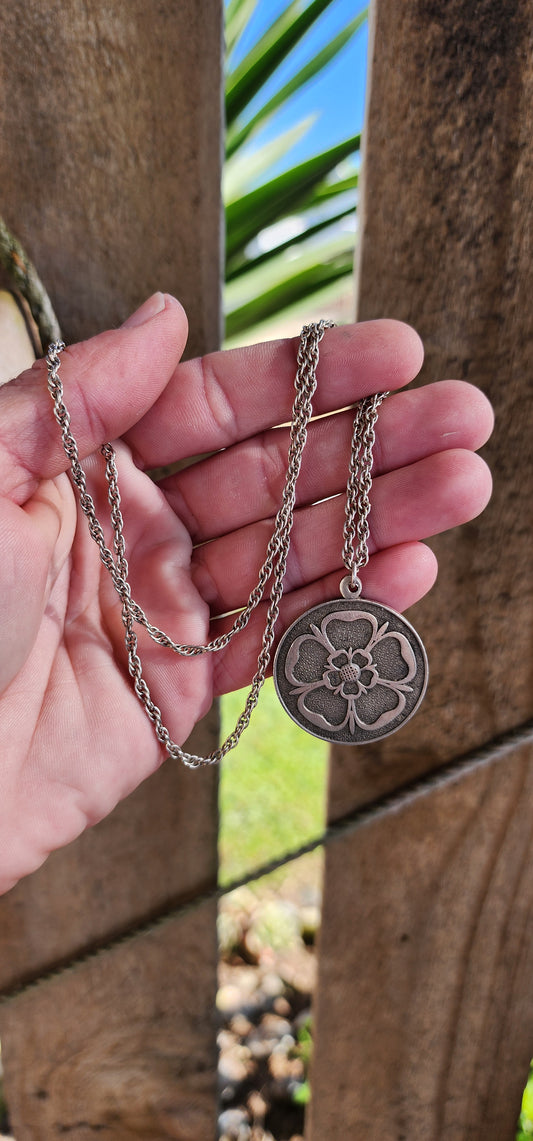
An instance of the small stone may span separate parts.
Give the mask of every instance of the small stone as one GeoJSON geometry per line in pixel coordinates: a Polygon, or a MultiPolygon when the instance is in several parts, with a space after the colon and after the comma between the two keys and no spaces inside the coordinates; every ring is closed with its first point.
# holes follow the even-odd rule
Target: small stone
{"type": "Polygon", "coordinates": [[[245,1110],[238,1108],[224,1110],[220,1115],[218,1121],[220,1141],[250,1141],[251,1133],[248,1116],[245,1110]]]}
{"type": "Polygon", "coordinates": [[[290,1016],[291,1012],[290,1004],[286,997],[281,995],[275,998],[273,1005],[274,1012],[282,1017],[286,1017],[290,1016]]]}
{"type": "Polygon", "coordinates": [[[304,1077],[304,1071],[303,1064],[300,1058],[289,1059],[286,1054],[277,1052],[271,1054],[268,1060],[268,1066],[271,1075],[275,1080],[285,1082],[291,1079],[302,1081],[304,1077]]]}
{"type": "Polygon", "coordinates": [[[219,1010],[225,1013],[238,1008],[241,998],[241,993],[238,987],[234,985],[228,984],[219,988],[216,997],[216,1005],[219,1010]]]}
{"type": "Polygon", "coordinates": [[[230,1029],[233,1034],[240,1038],[246,1038],[252,1029],[252,1024],[248,1018],[241,1012],[237,1012],[232,1018],[230,1022],[230,1029]]]}
{"type": "Polygon", "coordinates": [[[248,1004],[257,1006],[257,994],[260,981],[260,973],[257,968],[250,966],[241,966],[230,968],[223,962],[220,966],[219,977],[220,984],[217,994],[217,1008],[224,1014],[235,1014],[248,1004]]]}
{"type": "Polygon", "coordinates": [[[247,1103],[248,1109],[252,1119],[253,1125],[263,1123],[268,1107],[268,1105],[261,1093],[255,1089],[249,1095],[247,1103]]]}
{"type": "Polygon", "coordinates": [[[274,1013],[266,1013],[261,1019],[259,1028],[261,1033],[266,1037],[280,1039],[285,1035],[291,1035],[291,1025],[289,1021],[274,1013]]]}
{"type": "Polygon", "coordinates": [[[292,1034],[285,1034],[274,1047],[272,1053],[281,1054],[287,1055],[295,1046],[295,1039],[292,1034]]]}
{"type": "Polygon", "coordinates": [[[251,1056],[250,1050],[245,1047],[238,1047],[234,1050],[226,1053],[220,1056],[218,1069],[219,1079],[225,1084],[237,1085],[245,1081],[248,1075],[251,1056]]]}
{"type": "Polygon", "coordinates": [[[272,998],[277,997],[282,995],[284,989],[284,985],[278,974],[272,971],[268,971],[262,976],[261,988],[263,992],[267,997],[272,998]]]}
{"type": "Polygon", "coordinates": [[[308,995],[313,993],[316,985],[317,965],[316,955],[302,945],[280,955],[277,964],[277,968],[283,982],[301,994],[308,995]]]}

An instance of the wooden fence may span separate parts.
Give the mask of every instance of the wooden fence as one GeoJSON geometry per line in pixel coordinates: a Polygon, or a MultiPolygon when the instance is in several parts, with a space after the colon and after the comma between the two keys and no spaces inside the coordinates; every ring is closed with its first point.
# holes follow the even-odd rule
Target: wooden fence
{"type": "MultiPolygon", "coordinates": [[[[532,450],[533,0],[376,0],[373,14],[372,59],[359,256],[359,317],[396,316],[416,325],[426,344],[425,382],[455,375],[478,383],[494,401],[498,427],[487,454],[495,476],[495,497],[480,521],[436,541],[441,569],[438,586],[417,609],[416,622],[428,646],[433,676],[424,708],[402,733],[365,751],[333,750],[329,810],[332,821],[528,721],[532,715],[532,450]]],[[[393,1138],[404,1141],[512,1141],[533,1043],[533,772],[530,747],[523,747],[375,821],[327,850],[309,1141],[393,1138]]],[[[181,296],[192,320],[191,354],[215,347],[219,326],[221,5],[218,0],[165,0],[149,6],[138,0],[75,0],[69,5],[15,0],[0,12],[0,73],[3,85],[1,212],[17,231],[48,283],[66,335],[71,340],[117,322],[155,287],[181,296]]],[[[133,944],[115,950],[0,1008],[0,1025],[7,1090],[16,1141],[47,1141],[64,1134],[86,1141],[100,1131],[113,1140],[212,1141],[215,1135],[215,913],[211,902],[133,944]]],[[[30,978],[213,886],[216,874],[216,783],[211,773],[188,773],[168,764],[110,817],[0,901],[0,991],[30,978]]],[[[212,719],[198,730],[197,748],[209,748],[217,727],[212,719]]]]}

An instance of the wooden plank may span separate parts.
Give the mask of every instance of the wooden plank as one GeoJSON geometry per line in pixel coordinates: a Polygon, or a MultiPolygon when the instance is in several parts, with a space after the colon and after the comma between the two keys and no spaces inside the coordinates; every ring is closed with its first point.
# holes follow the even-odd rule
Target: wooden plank
{"type": "MultiPolygon", "coordinates": [[[[154,8],[137,0],[76,0],[69,5],[17,1],[0,12],[0,75],[3,115],[0,149],[3,178],[0,212],[23,243],[48,287],[66,339],[78,339],[121,321],[154,289],[170,290],[184,302],[190,321],[189,355],[217,347],[220,328],[220,175],[221,5],[219,0],[164,0],[154,8]]],[[[214,1004],[216,981],[215,909],[210,906],[124,952],[106,956],[48,989],[35,991],[0,1011],[0,1031],[7,1097],[17,1140],[56,1138],[63,1123],[73,1138],[95,1135],[83,1123],[105,1121],[109,1138],[178,1136],[211,1141],[215,1131],[214,1004]]],[[[169,763],[103,822],[0,900],[0,989],[32,977],[215,883],[216,875],[216,773],[194,773],[169,763]]],[[[193,750],[210,752],[218,734],[215,714],[195,734],[193,750]]]]}
{"type": "MultiPolygon", "coordinates": [[[[455,375],[478,383],[495,403],[497,429],[486,453],[495,477],[494,501],[480,520],[434,542],[440,565],[439,585],[411,616],[429,648],[431,680],[424,708],[403,732],[365,750],[334,750],[330,784],[330,815],[332,819],[532,717],[533,566],[530,558],[533,491],[531,455],[533,363],[532,270],[528,242],[533,220],[531,196],[533,62],[527,47],[533,33],[533,4],[490,3],[376,0],[359,270],[359,317],[367,319],[386,314],[416,325],[426,345],[425,382],[455,375]]],[[[309,1126],[313,1141],[357,1135],[364,1119],[373,1133],[416,1139],[512,1139],[533,1041],[533,998],[524,932],[531,922],[531,899],[525,883],[531,877],[529,771],[526,750],[487,777],[464,780],[458,791],[437,793],[435,807],[420,806],[332,848],[326,859],[324,928],[321,945],[313,1106],[309,1126]],[[522,851],[503,857],[504,838],[513,825],[525,828],[522,851]],[[470,849],[470,833],[484,838],[479,853],[470,849]],[[489,939],[492,949],[480,947],[477,923],[489,939]],[[329,1014],[342,1011],[343,1032],[329,1014]],[[437,831],[430,825],[433,810],[441,819],[437,831]],[[461,872],[457,852],[465,852],[461,872]]]]}
{"type": "Polygon", "coordinates": [[[210,975],[215,948],[213,907],[204,905],[200,910],[84,966],[54,982],[43,985],[37,997],[30,992],[3,1011],[3,1031],[9,1042],[5,1066],[10,1109],[16,1141],[33,1141],[66,1135],[80,1141],[92,1141],[97,1133],[121,1141],[140,1137],[147,1141],[170,1137],[185,1141],[212,1140],[215,1134],[213,1076],[216,1064],[211,1014],[198,991],[210,975]],[[61,1007],[61,1040],[57,1009],[61,1007]]]}
{"type": "Polygon", "coordinates": [[[74,341],[121,322],[154,290],[177,292],[191,320],[190,356],[218,346],[220,330],[220,248],[221,0],[159,0],[156,8],[139,0],[120,0],[110,5],[98,0],[75,0],[71,3],[17,0],[2,6],[0,17],[0,59],[2,188],[0,211],[46,280],[67,341],[74,341]]]}
{"type": "Polygon", "coordinates": [[[317,1009],[316,1055],[312,1073],[311,1137],[388,1137],[398,1141],[479,1141],[513,1141],[533,1040],[533,903],[531,801],[533,794],[533,765],[525,749],[494,771],[474,776],[360,832],[351,842],[336,845],[328,856],[317,1009]]]}

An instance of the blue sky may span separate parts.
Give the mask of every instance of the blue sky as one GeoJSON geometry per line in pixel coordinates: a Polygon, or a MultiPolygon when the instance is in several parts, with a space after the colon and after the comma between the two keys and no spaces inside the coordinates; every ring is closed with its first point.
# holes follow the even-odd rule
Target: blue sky
{"type": "MultiPolygon", "coordinates": [[[[302,93],[295,95],[255,140],[259,144],[277,135],[313,113],[317,115],[316,121],[302,140],[290,152],[290,165],[303,160],[310,154],[329,147],[362,129],[366,75],[367,29],[366,23],[340,54],[317,79],[311,81],[302,93]]],[[[286,64],[281,67],[261,92],[261,102],[265,101],[285,80],[366,6],[361,0],[336,0],[294,50],[286,64]]],[[[235,59],[241,58],[262,33],[287,6],[287,0],[260,0],[239,43],[235,59]]]]}

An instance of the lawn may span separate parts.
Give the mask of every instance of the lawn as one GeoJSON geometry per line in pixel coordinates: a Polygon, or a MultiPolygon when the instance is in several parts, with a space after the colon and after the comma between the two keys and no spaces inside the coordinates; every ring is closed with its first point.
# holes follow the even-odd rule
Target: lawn
{"type": "MultiPolygon", "coordinates": [[[[251,722],[237,749],[226,756],[221,767],[220,796],[221,820],[219,842],[221,883],[225,884],[273,858],[319,834],[324,827],[327,762],[327,745],[298,728],[283,711],[276,696],[273,684],[270,679],[265,684],[251,722]]],[[[231,731],[244,705],[245,693],[239,692],[226,696],[221,703],[222,731],[224,738],[231,731]]]]}

